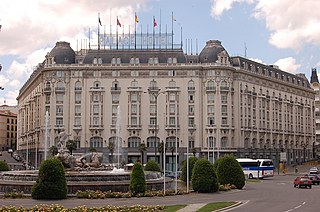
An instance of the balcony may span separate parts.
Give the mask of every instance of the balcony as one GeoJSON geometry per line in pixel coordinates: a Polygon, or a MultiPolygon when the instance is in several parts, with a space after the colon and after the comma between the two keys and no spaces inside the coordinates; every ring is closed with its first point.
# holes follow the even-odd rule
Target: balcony
{"type": "Polygon", "coordinates": [[[127,125],[127,130],[141,130],[142,128],[142,126],[140,125],[127,125]]]}
{"type": "Polygon", "coordinates": [[[55,90],[56,93],[65,93],[65,87],[56,87],[55,90]]]}
{"type": "Polygon", "coordinates": [[[44,89],[44,93],[51,93],[51,87],[45,87],[44,89]]]}
{"type": "Polygon", "coordinates": [[[207,86],[206,89],[207,92],[210,91],[208,92],[212,91],[210,92],[216,91],[216,87],[214,86],[207,86]]]}
{"type": "Polygon", "coordinates": [[[178,129],[179,130],[180,129],[180,125],[170,124],[169,125],[165,125],[165,129],[168,130],[174,130],[178,129]]]}
{"type": "Polygon", "coordinates": [[[159,125],[151,124],[149,125],[148,126],[149,130],[158,130],[159,129],[159,125]]]}
{"type": "Polygon", "coordinates": [[[81,130],[82,128],[83,127],[79,124],[75,124],[74,126],[73,124],[73,130],[81,130]]]}
{"type": "Polygon", "coordinates": [[[101,125],[98,124],[94,125],[89,125],[89,129],[92,130],[103,130],[104,129],[104,125],[101,125]]]}

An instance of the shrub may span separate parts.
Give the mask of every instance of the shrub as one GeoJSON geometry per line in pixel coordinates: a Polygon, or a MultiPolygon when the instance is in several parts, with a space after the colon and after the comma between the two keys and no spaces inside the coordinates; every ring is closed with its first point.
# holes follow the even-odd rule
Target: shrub
{"type": "Polygon", "coordinates": [[[67,196],[67,183],[66,181],[64,168],[61,161],[55,158],[50,158],[47,160],[43,161],[41,165],[39,170],[39,174],[37,182],[33,185],[32,190],[32,198],[37,199],[65,199],[67,196]]]}
{"type": "Polygon", "coordinates": [[[146,171],[154,171],[159,172],[161,171],[158,163],[153,160],[151,160],[147,162],[144,169],[146,171]]]}
{"type": "Polygon", "coordinates": [[[208,193],[215,192],[218,190],[218,186],[216,174],[213,168],[213,166],[207,159],[203,158],[197,160],[193,168],[192,175],[192,185],[194,190],[198,192],[204,193],[208,193]]]}
{"type": "Polygon", "coordinates": [[[244,187],[245,183],[245,177],[242,169],[240,165],[237,161],[234,156],[230,155],[224,155],[226,156],[222,157],[216,171],[219,183],[222,185],[228,184],[233,185],[238,189],[242,189],[244,187]]]}
{"type": "MultiPolygon", "coordinates": [[[[198,159],[197,157],[190,157],[189,160],[189,180],[193,179],[192,178],[192,172],[194,165],[198,159]]],[[[181,177],[180,179],[185,182],[187,181],[187,161],[183,161],[182,168],[182,172],[181,177]]]]}
{"type": "Polygon", "coordinates": [[[146,190],[146,184],[145,175],[142,166],[140,162],[136,162],[133,167],[130,178],[130,190],[133,195],[136,196],[139,194],[144,194],[146,190]]]}
{"type": "Polygon", "coordinates": [[[213,165],[215,171],[217,174],[217,168],[219,165],[221,161],[222,157],[221,157],[216,160],[215,161],[213,165]]]}
{"type": "Polygon", "coordinates": [[[0,171],[9,171],[10,169],[9,165],[4,161],[1,160],[0,163],[0,171]]]}

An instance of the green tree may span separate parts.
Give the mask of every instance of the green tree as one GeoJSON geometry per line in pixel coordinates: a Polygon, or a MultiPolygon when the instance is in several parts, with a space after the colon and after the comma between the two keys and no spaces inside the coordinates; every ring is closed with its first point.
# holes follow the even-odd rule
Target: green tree
{"type": "Polygon", "coordinates": [[[245,178],[244,173],[240,165],[233,155],[225,155],[225,156],[221,158],[221,160],[218,165],[216,171],[219,183],[222,185],[228,184],[235,185],[237,189],[241,189],[244,187],[245,183],[245,178]]]}
{"type": "Polygon", "coordinates": [[[92,147],[90,147],[89,152],[94,153],[92,152],[97,152],[96,148],[92,147]]]}
{"type": "Polygon", "coordinates": [[[145,171],[152,171],[161,172],[159,165],[156,161],[152,160],[151,160],[147,162],[144,168],[145,171]]]}
{"type": "Polygon", "coordinates": [[[196,191],[202,193],[209,193],[216,192],[218,189],[218,184],[216,174],[213,168],[213,166],[208,160],[204,158],[199,158],[196,162],[193,168],[192,175],[192,186],[195,192],[196,191]]]}
{"type": "Polygon", "coordinates": [[[54,156],[58,154],[58,148],[56,146],[52,146],[49,148],[49,152],[50,152],[52,156],[54,156]]]}
{"type": "Polygon", "coordinates": [[[10,169],[10,168],[6,161],[0,160],[0,171],[9,171],[10,169]]]}
{"type": "MultiPolygon", "coordinates": [[[[189,157],[189,180],[193,179],[192,178],[192,172],[194,165],[198,159],[197,157],[189,157]]],[[[182,172],[181,177],[180,179],[185,182],[187,181],[187,161],[185,161],[187,160],[183,161],[182,168],[182,172]]]]}
{"type": "Polygon", "coordinates": [[[146,145],[144,143],[140,143],[139,148],[139,149],[141,156],[141,161],[142,165],[144,162],[143,157],[144,159],[144,153],[146,150],[146,145]]]}
{"type": "Polygon", "coordinates": [[[53,157],[50,158],[42,162],[41,166],[40,166],[38,179],[32,188],[32,198],[37,199],[63,199],[67,198],[67,183],[65,175],[65,171],[63,165],[61,161],[53,157]]]}
{"type": "Polygon", "coordinates": [[[161,169],[164,169],[163,162],[163,156],[164,152],[166,149],[164,142],[162,141],[160,144],[159,142],[158,151],[160,154],[160,165],[161,169]]]}
{"type": "Polygon", "coordinates": [[[66,147],[69,151],[72,156],[73,149],[74,150],[78,149],[77,148],[77,142],[73,140],[68,140],[66,143],[66,147]]]}
{"type": "Polygon", "coordinates": [[[140,194],[144,194],[146,190],[146,182],[145,175],[143,170],[142,165],[140,162],[136,162],[133,167],[130,178],[130,189],[131,193],[135,196],[140,193],[140,194]]]}

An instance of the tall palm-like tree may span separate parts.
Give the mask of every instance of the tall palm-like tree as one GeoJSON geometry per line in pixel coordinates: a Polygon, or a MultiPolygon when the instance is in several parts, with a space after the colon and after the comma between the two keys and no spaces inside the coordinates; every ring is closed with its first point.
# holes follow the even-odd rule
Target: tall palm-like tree
{"type": "Polygon", "coordinates": [[[71,155],[72,155],[73,150],[76,150],[77,149],[77,145],[76,141],[72,140],[68,140],[66,143],[66,148],[69,150],[71,155]]]}
{"type": "Polygon", "coordinates": [[[113,162],[113,156],[115,148],[115,144],[114,141],[109,141],[109,143],[107,147],[110,153],[109,158],[110,157],[109,160],[112,164],[113,162]],[[111,158],[110,156],[111,155],[111,158]]]}
{"type": "Polygon", "coordinates": [[[145,150],[146,152],[146,147],[144,143],[140,143],[139,148],[139,150],[141,154],[141,164],[145,163],[144,162],[143,160],[144,154],[145,150]]]}

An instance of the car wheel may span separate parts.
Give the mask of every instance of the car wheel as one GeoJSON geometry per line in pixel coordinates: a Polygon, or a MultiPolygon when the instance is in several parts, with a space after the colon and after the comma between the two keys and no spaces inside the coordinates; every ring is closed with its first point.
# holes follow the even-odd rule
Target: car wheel
{"type": "Polygon", "coordinates": [[[311,189],[312,187],[310,184],[309,188],[311,189]]]}
{"type": "Polygon", "coordinates": [[[294,186],[293,184],[294,188],[296,187],[295,183],[294,186]]]}
{"type": "Polygon", "coordinates": [[[253,176],[250,172],[249,177],[249,179],[253,179],[253,176]]]}

